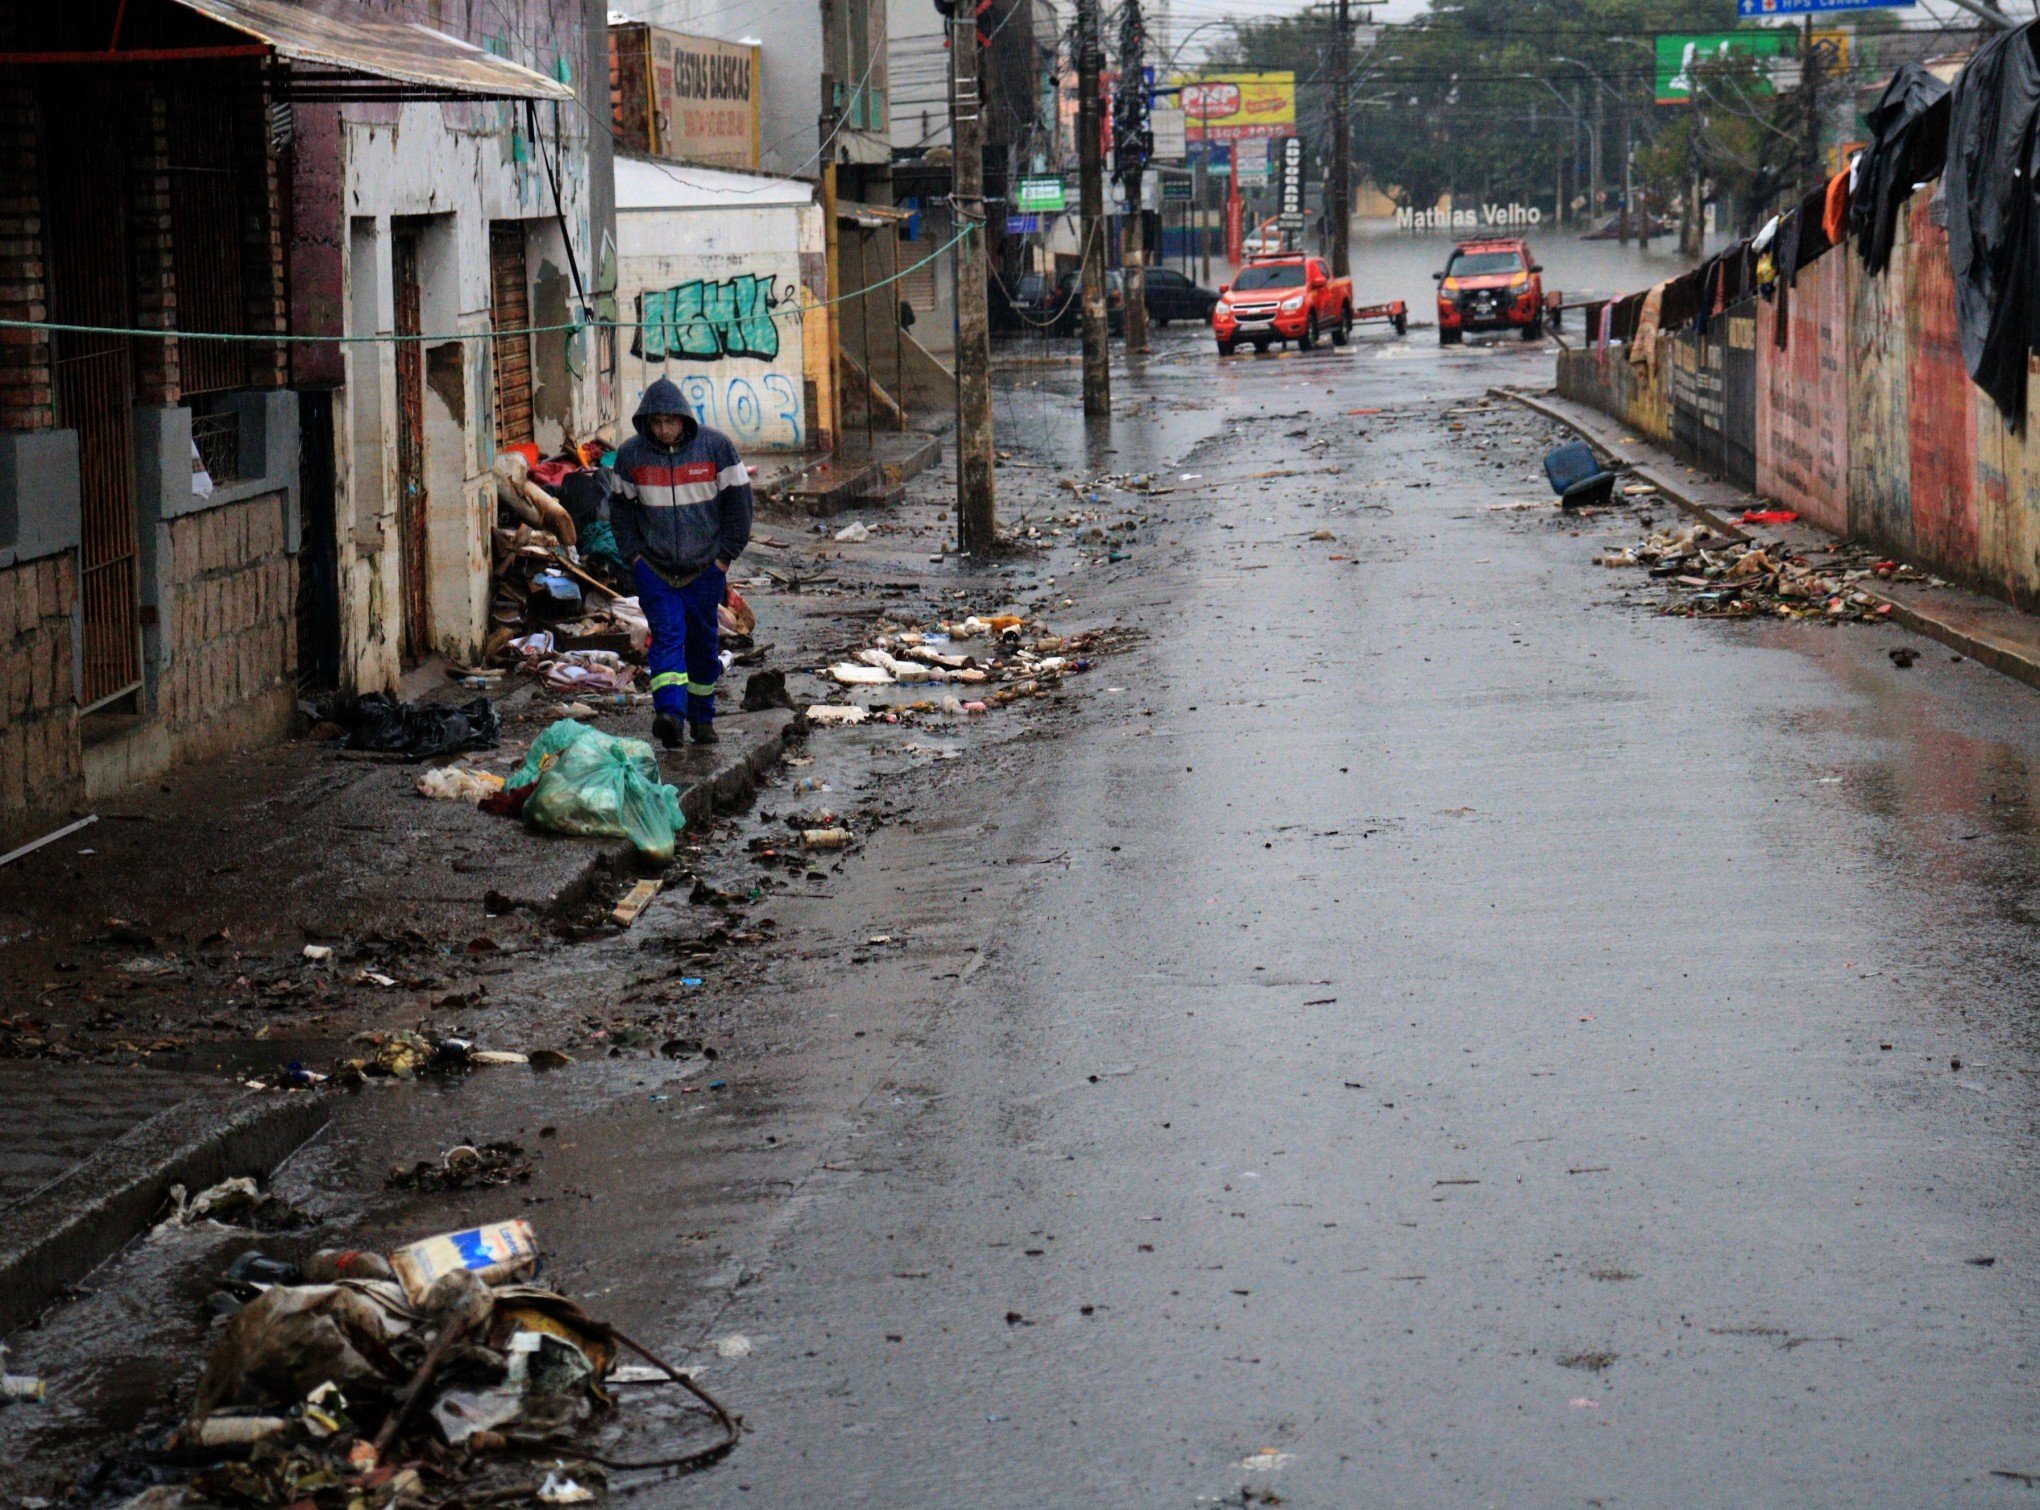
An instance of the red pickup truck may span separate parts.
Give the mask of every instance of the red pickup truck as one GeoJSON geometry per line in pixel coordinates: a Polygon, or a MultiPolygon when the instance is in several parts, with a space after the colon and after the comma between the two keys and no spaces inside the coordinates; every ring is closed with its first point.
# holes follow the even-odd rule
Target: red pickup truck
{"type": "Polygon", "coordinates": [[[1250,342],[1257,351],[1266,351],[1271,344],[1293,340],[1300,351],[1313,350],[1320,336],[1328,334],[1335,344],[1344,345],[1350,337],[1353,321],[1352,285],[1349,278],[1332,278],[1323,258],[1293,253],[1250,257],[1233,284],[1220,289],[1220,298],[1212,313],[1212,326],[1219,355],[1230,355],[1240,342],[1250,342]]]}
{"type": "Polygon", "coordinates": [[[1453,250],[1444,271],[1433,275],[1439,281],[1438,324],[1440,345],[1459,345],[1465,332],[1515,328],[1526,341],[1542,335],[1547,321],[1556,329],[1558,322],[1559,295],[1546,293],[1541,280],[1542,270],[1525,241],[1519,238],[1494,238],[1459,243],[1453,250]]]}

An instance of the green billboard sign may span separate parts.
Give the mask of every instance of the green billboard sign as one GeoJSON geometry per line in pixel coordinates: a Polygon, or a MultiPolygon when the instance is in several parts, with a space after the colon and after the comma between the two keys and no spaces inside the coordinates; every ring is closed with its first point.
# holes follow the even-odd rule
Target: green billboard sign
{"type": "MultiPolygon", "coordinates": [[[[1709,34],[1659,34],[1655,40],[1655,100],[1660,105],[1690,104],[1692,93],[1691,75],[1695,66],[1730,57],[1765,59],[1797,56],[1801,40],[1797,31],[1780,28],[1709,34]]],[[[1767,77],[1761,86],[1767,94],[1771,89],[1767,77]]]]}
{"type": "Polygon", "coordinates": [[[1016,208],[1022,213],[1063,212],[1066,206],[1065,184],[1061,177],[1024,177],[1018,180],[1015,196],[1016,208]]]}

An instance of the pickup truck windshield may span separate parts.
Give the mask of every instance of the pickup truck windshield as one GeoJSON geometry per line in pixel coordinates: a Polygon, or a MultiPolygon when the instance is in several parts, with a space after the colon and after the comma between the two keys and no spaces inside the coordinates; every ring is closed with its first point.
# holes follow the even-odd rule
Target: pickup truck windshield
{"type": "Polygon", "coordinates": [[[1242,270],[1234,286],[1239,291],[1304,287],[1306,282],[1304,266],[1300,263],[1263,266],[1248,266],[1242,270]]]}
{"type": "Polygon", "coordinates": [[[1463,277],[1514,273],[1522,270],[1522,262],[1519,254],[1512,250],[1474,253],[1456,253],[1450,260],[1447,271],[1448,276],[1463,277]]]}

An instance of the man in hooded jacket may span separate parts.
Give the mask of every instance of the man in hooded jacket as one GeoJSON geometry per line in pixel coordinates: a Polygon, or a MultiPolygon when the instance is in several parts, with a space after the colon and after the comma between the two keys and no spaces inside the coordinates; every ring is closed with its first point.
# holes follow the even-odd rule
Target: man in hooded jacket
{"type": "Polygon", "coordinates": [[[682,720],[696,743],[714,743],[714,690],[720,673],[717,610],[726,595],[726,571],[748,544],[754,503],[747,470],[727,435],[700,425],[676,384],[662,377],[648,387],[632,420],[637,434],[619,450],[615,470],[622,485],[610,508],[620,556],[631,565],[651,634],[648,661],[655,714],[654,733],[669,748],[682,743],[682,720]]]}

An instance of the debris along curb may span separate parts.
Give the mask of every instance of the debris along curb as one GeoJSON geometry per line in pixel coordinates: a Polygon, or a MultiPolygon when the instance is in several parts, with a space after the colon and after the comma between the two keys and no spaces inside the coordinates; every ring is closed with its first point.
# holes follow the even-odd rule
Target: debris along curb
{"type": "MultiPolygon", "coordinates": [[[[2012,679],[2040,689],[2040,619],[1995,599],[1958,588],[1865,583],[1854,586],[1888,607],[1888,620],[1941,643],[2012,679]]],[[[1510,400],[1569,428],[1611,456],[1617,468],[1625,467],[1652,485],[1673,504],[1731,539],[1752,540],[1753,536],[1735,517],[1756,500],[1732,484],[1708,477],[1687,475],[1688,469],[1653,443],[1624,437],[1627,426],[1562,399],[1493,386],[1491,397],[1510,400]]],[[[1807,523],[1764,527],[1793,549],[1820,548],[1834,536],[1807,523]]]]}
{"type": "Polygon", "coordinates": [[[323,1097],[312,1093],[245,1092],[195,1080],[193,1097],[139,1124],[49,1184],[0,1212],[0,1336],[33,1320],[71,1286],[145,1230],[167,1205],[173,1184],[198,1191],[243,1174],[264,1177],[326,1124],[329,1113],[323,1097]]]}
{"type": "MultiPolygon", "coordinates": [[[[739,807],[755,793],[764,774],[779,761],[793,735],[797,714],[775,708],[764,715],[737,713],[717,718],[724,741],[715,747],[714,764],[697,772],[687,767],[700,757],[697,746],[682,752],[659,752],[663,777],[678,789],[681,812],[689,825],[698,824],[716,811],[739,807]]],[[[640,872],[636,846],[627,837],[575,840],[585,849],[580,865],[545,896],[524,897],[506,892],[501,901],[561,917],[581,907],[596,887],[614,877],[627,877],[640,872]]]]}

